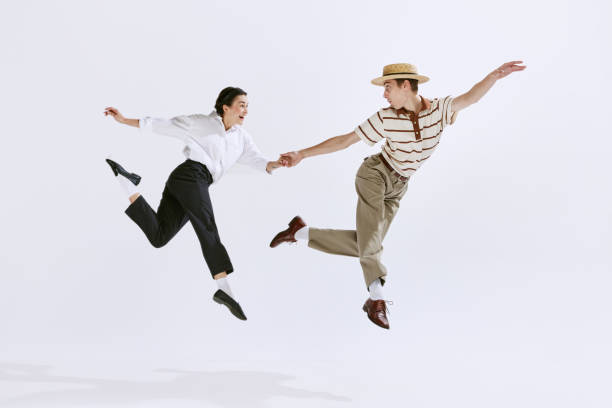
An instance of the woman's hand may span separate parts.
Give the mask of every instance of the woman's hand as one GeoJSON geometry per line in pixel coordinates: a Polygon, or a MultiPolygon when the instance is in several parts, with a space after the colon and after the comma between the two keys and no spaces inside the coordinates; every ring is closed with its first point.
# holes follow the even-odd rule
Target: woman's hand
{"type": "Polygon", "coordinates": [[[116,108],[112,107],[107,107],[106,109],[105,107],[104,115],[107,116],[111,116],[118,122],[124,124],[126,119],[116,108]]]}
{"type": "Polygon", "coordinates": [[[283,159],[280,159],[276,161],[271,161],[267,163],[266,170],[268,173],[272,173],[272,171],[280,167],[282,167],[286,166],[282,160],[283,159]]]}

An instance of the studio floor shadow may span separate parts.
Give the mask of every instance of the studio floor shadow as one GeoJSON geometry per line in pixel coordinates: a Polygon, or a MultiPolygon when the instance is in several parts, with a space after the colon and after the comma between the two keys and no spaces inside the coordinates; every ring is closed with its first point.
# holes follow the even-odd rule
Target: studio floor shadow
{"type": "Polygon", "coordinates": [[[20,396],[0,399],[0,406],[7,407],[86,406],[93,403],[97,406],[114,405],[154,406],[155,402],[184,401],[190,404],[199,403],[203,406],[236,407],[266,407],[266,401],[278,397],[298,399],[313,399],[312,405],[316,405],[316,400],[325,400],[329,402],[349,403],[351,399],[322,391],[307,390],[285,385],[286,382],[296,379],[296,377],[274,372],[234,371],[189,371],[169,369],[160,369],[153,371],[160,376],[160,381],[148,381],[54,375],[55,367],[9,363],[0,363],[0,382],[62,386],[60,390],[27,392],[20,396]]]}

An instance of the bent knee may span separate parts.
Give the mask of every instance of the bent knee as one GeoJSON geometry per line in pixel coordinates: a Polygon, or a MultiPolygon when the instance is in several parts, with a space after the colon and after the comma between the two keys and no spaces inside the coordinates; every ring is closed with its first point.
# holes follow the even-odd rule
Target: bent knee
{"type": "Polygon", "coordinates": [[[150,240],[151,245],[155,248],[161,248],[167,244],[169,240],[155,239],[154,240],[150,240]]]}

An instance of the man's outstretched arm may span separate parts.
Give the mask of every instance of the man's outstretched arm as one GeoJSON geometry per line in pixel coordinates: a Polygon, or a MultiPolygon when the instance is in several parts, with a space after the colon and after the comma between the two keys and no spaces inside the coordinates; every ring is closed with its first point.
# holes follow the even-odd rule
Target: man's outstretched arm
{"type": "Polygon", "coordinates": [[[347,134],[333,137],[326,140],[314,146],[297,151],[282,154],[280,159],[282,163],[286,163],[287,167],[292,167],[298,164],[302,159],[313,156],[335,152],[344,149],[361,140],[355,132],[352,132],[347,134]]]}
{"type": "Polygon", "coordinates": [[[479,101],[490,89],[494,85],[496,81],[509,75],[514,72],[525,70],[526,65],[520,65],[523,61],[512,61],[504,64],[490,73],[482,80],[476,84],[467,92],[453,99],[451,108],[453,112],[457,112],[479,101]]]}

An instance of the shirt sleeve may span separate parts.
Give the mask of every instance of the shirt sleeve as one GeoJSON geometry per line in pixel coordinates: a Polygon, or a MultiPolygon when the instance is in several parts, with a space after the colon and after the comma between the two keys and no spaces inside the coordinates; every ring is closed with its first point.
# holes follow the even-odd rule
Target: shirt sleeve
{"type": "Polygon", "coordinates": [[[238,159],[238,163],[250,166],[256,170],[266,172],[266,168],[269,161],[260,151],[249,134],[245,132],[243,151],[238,159]]]}
{"type": "Polygon", "coordinates": [[[454,99],[451,95],[446,97],[439,100],[442,123],[442,128],[446,127],[445,126],[454,124],[456,119],[457,113],[452,111],[452,104],[454,99]]]}
{"type": "Polygon", "coordinates": [[[384,138],[383,122],[380,110],[370,117],[355,129],[355,133],[366,143],[371,146],[375,144],[384,138]]]}
{"type": "Polygon", "coordinates": [[[192,116],[178,116],[169,119],[146,117],[139,120],[139,127],[142,131],[151,132],[158,134],[177,138],[185,142],[187,140],[192,121],[192,116]]]}

